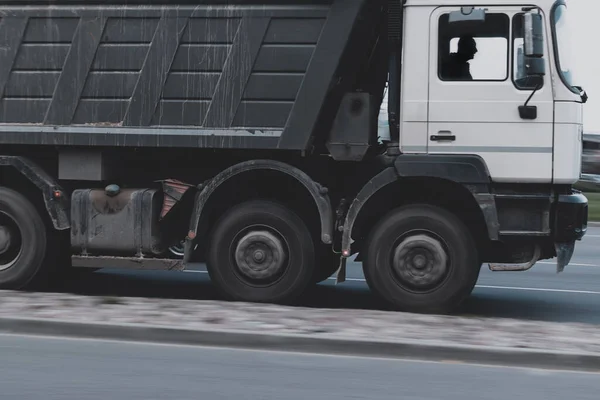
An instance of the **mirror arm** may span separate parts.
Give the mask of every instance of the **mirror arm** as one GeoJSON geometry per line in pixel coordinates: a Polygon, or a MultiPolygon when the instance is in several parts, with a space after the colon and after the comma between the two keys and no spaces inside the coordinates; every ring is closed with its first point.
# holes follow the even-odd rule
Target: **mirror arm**
{"type": "Polygon", "coordinates": [[[534,91],[531,94],[528,98],[524,105],[518,107],[519,114],[522,119],[531,120],[535,120],[537,117],[537,106],[530,106],[528,105],[530,101],[533,96],[542,86],[542,84],[538,84],[534,91]]]}
{"type": "Polygon", "coordinates": [[[540,88],[541,90],[542,84],[538,84],[530,95],[526,101],[524,105],[524,107],[527,107],[530,101],[535,94],[540,88]]]}

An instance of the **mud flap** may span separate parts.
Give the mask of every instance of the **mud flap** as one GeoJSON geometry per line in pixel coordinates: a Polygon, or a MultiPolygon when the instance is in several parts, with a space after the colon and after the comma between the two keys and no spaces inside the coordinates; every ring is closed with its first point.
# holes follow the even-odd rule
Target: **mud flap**
{"type": "Polygon", "coordinates": [[[337,271],[336,272],[336,285],[345,282],[346,278],[346,268],[347,258],[342,256],[341,258],[340,256],[340,265],[337,271]]]}
{"type": "Polygon", "coordinates": [[[573,240],[572,242],[562,243],[555,243],[555,247],[557,260],[556,268],[557,266],[557,274],[563,272],[565,267],[568,265],[574,253],[575,247],[575,243],[573,240]]]}

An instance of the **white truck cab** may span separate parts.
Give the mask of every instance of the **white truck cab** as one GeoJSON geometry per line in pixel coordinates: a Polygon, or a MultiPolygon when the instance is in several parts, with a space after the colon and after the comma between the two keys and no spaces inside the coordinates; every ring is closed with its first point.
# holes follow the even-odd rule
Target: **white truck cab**
{"type": "Polygon", "coordinates": [[[586,96],[572,80],[569,35],[568,9],[565,0],[537,0],[527,5],[521,0],[493,1],[452,0],[407,0],[404,23],[403,66],[400,117],[401,125],[400,145],[402,153],[447,154],[476,154],[486,162],[492,182],[507,183],[572,184],[580,179],[582,148],[582,105],[586,96]],[[452,74],[453,62],[467,64],[467,76],[452,74]],[[531,35],[531,49],[524,48],[528,28],[531,35]],[[526,28],[526,15],[530,22],[526,28]]]}

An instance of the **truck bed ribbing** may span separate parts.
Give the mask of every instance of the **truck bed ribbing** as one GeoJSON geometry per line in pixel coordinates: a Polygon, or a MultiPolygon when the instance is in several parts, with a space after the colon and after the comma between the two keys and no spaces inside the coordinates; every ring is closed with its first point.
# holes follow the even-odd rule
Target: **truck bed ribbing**
{"type": "Polygon", "coordinates": [[[7,50],[0,57],[0,144],[237,148],[305,150],[313,140],[317,124],[332,124],[332,117],[322,119],[321,109],[339,106],[344,85],[353,85],[361,61],[355,59],[370,43],[370,38],[356,39],[370,23],[365,10],[382,11],[365,0],[336,0],[332,1],[241,1],[180,2],[166,6],[154,6],[149,1],[142,7],[130,1],[98,7],[89,2],[52,2],[52,7],[44,6],[47,2],[27,2],[28,7],[16,6],[24,2],[4,2],[0,7],[0,45],[7,50]]]}

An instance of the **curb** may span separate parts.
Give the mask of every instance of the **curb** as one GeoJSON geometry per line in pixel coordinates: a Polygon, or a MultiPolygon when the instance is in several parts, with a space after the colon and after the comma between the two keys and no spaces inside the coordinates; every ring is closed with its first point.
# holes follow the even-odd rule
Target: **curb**
{"type": "Polygon", "coordinates": [[[308,353],[431,361],[538,368],[543,369],[589,371],[600,372],[600,354],[592,353],[579,353],[553,352],[519,348],[495,348],[484,346],[450,345],[438,343],[400,342],[391,342],[327,337],[323,335],[275,335],[223,330],[193,330],[129,324],[124,325],[74,322],[51,320],[11,318],[0,318],[0,334],[19,334],[143,342],[243,349],[308,353]]]}
{"type": "Polygon", "coordinates": [[[588,224],[589,227],[600,227],[600,222],[596,221],[589,221],[588,224]]]}

